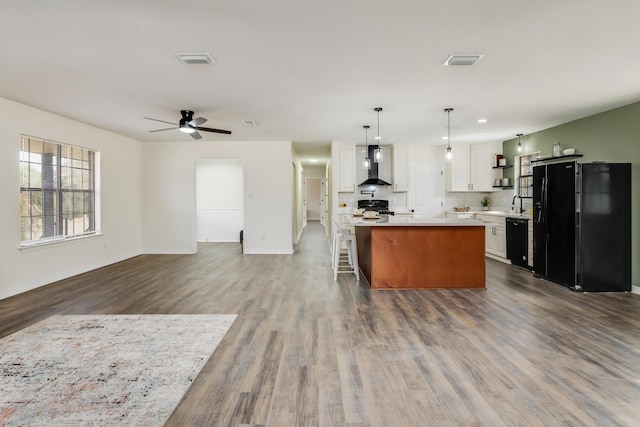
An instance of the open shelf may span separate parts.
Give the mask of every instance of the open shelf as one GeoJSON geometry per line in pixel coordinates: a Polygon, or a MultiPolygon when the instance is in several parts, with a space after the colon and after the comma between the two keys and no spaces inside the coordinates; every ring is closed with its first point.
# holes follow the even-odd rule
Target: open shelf
{"type": "Polygon", "coordinates": [[[513,185],[504,186],[500,185],[502,186],[493,186],[493,188],[500,188],[504,189],[513,188],[513,185]]]}
{"type": "Polygon", "coordinates": [[[494,166],[493,169],[504,169],[511,168],[514,166],[510,165],[506,165],[504,166],[494,166]]]}
{"type": "Polygon", "coordinates": [[[540,162],[554,160],[563,159],[576,158],[583,157],[583,155],[581,154],[574,154],[572,155],[552,156],[537,159],[533,159],[532,158],[531,163],[535,163],[540,162]]]}

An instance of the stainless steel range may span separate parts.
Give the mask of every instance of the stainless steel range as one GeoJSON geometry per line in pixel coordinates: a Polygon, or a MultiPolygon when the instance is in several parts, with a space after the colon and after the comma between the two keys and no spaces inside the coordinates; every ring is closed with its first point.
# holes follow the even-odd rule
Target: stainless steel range
{"type": "Polygon", "coordinates": [[[358,200],[358,208],[367,211],[375,211],[381,214],[394,215],[394,212],[389,210],[389,200],[373,199],[365,199],[363,200],[358,200]]]}

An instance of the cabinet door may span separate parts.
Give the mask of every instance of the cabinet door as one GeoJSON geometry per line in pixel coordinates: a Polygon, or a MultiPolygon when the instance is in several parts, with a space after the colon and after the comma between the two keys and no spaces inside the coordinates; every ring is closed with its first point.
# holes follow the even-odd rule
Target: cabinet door
{"type": "Polygon", "coordinates": [[[502,223],[496,226],[496,250],[495,254],[501,257],[506,258],[506,225],[503,219],[502,223]]]}
{"type": "Polygon", "coordinates": [[[502,150],[501,143],[483,143],[481,144],[474,144],[470,146],[470,182],[472,191],[487,192],[496,191],[493,187],[494,180],[499,177],[500,172],[493,168],[494,164],[495,154],[501,154],[502,150]]]}
{"type": "Polygon", "coordinates": [[[452,147],[453,158],[447,161],[445,166],[446,174],[446,185],[447,191],[455,192],[456,191],[471,191],[470,182],[470,147],[468,146],[456,146],[452,147]]]}
{"type": "Polygon", "coordinates": [[[356,175],[355,171],[356,153],[356,149],[355,145],[344,145],[340,147],[340,168],[338,192],[354,192],[356,187],[356,175]]]}
{"type": "Polygon", "coordinates": [[[496,255],[498,251],[497,246],[497,241],[496,226],[493,224],[487,224],[486,229],[486,252],[496,255]]]}
{"type": "Polygon", "coordinates": [[[408,171],[409,167],[408,156],[408,148],[406,144],[394,144],[393,149],[393,192],[405,192],[409,191],[409,176],[408,171]]]}

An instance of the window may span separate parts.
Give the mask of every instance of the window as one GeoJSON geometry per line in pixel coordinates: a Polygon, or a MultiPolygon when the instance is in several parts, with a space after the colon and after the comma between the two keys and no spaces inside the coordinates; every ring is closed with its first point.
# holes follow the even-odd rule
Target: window
{"type": "Polygon", "coordinates": [[[95,152],[91,150],[30,137],[22,136],[20,144],[20,182],[21,212],[21,247],[53,240],[60,240],[70,237],[92,234],[96,232],[95,215],[95,152]]]}
{"type": "Polygon", "coordinates": [[[533,198],[533,167],[531,160],[537,157],[536,153],[529,154],[520,156],[516,156],[516,171],[517,193],[524,198],[533,198]]]}

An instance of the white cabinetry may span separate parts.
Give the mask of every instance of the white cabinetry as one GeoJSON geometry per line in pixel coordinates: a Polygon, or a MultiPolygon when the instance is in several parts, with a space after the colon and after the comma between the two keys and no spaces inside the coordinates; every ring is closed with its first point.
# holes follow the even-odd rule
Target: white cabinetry
{"type": "Polygon", "coordinates": [[[501,258],[501,260],[506,261],[506,225],[504,217],[498,216],[476,214],[476,219],[483,221],[486,225],[485,229],[486,237],[485,241],[486,247],[486,253],[501,258]]]}
{"type": "Polygon", "coordinates": [[[502,153],[502,143],[484,143],[467,146],[453,146],[453,158],[447,164],[447,191],[459,191],[491,192],[496,190],[493,187],[494,180],[499,176],[494,168],[493,170],[495,155],[502,153]]]}
{"type": "Polygon", "coordinates": [[[392,184],[394,192],[405,192],[409,191],[409,175],[408,171],[409,167],[408,148],[406,144],[394,144],[393,149],[393,182],[392,184]]]}
{"type": "Polygon", "coordinates": [[[356,145],[341,145],[339,151],[340,155],[339,178],[338,192],[354,192],[356,188],[356,173],[355,169],[356,157],[356,145]]]}
{"type": "Polygon", "coordinates": [[[445,168],[446,174],[446,185],[447,191],[471,191],[470,186],[470,147],[468,146],[455,146],[452,150],[453,156],[450,160],[446,162],[445,168]]]}

